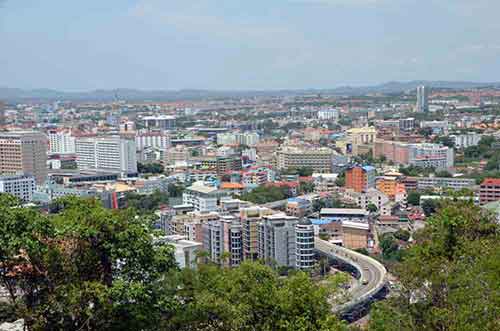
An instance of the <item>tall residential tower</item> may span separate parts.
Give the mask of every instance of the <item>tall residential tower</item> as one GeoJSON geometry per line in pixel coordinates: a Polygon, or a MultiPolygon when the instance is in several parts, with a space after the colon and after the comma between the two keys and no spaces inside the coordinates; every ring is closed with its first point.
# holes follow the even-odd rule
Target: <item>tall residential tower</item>
{"type": "Polygon", "coordinates": [[[418,86],[417,89],[417,98],[416,111],[419,112],[427,112],[429,111],[428,100],[428,95],[429,91],[428,87],[424,86],[418,86]]]}
{"type": "Polygon", "coordinates": [[[0,175],[34,175],[37,184],[43,184],[47,176],[47,149],[48,143],[46,135],[40,132],[26,131],[14,131],[10,132],[4,132],[0,133],[0,175]]]}

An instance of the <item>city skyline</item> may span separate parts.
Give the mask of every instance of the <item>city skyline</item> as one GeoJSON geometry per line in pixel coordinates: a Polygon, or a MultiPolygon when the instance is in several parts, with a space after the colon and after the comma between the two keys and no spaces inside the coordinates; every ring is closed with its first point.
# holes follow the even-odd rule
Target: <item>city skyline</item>
{"type": "Polygon", "coordinates": [[[62,1],[41,4],[34,1],[7,1],[0,6],[0,35],[8,51],[0,54],[3,72],[0,86],[20,88],[48,88],[71,91],[120,88],[173,90],[186,88],[228,90],[331,88],[347,85],[358,86],[371,85],[386,81],[437,80],[493,82],[500,67],[498,60],[500,49],[494,38],[500,31],[500,25],[491,19],[500,5],[486,1],[429,1],[424,5],[419,1],[363,0],[350,1],[334,0],[285,0],[270,4],[259,1],[248,3],[237,3],[226,1],[174,1],[167,3],[155,0],[66,3],[62,1]]]}

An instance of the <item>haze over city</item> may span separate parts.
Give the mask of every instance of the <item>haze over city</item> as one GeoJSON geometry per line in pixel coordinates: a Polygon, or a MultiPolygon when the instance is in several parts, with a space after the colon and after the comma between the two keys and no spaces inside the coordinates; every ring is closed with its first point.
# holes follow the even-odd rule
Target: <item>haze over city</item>
{"type": "Polygon", "coordinates": [[[427,0],[312,0],[244,1],[210,0],[197,1],[125,0],[47,1],[25,0],[4,0],[0,8],[0,37],[2,41],[0,86],[18,88],[51,88],[65,90],[90,90],[104,88],[176,89],[185,88],[218,89],[274,89],[329,88],[346,85],[370,85],[395,80],[452,80],[493,82],[500,71],[500,46],[498,39],[500,28],[497,18],[500,2],[484,0],[427,0]]]}

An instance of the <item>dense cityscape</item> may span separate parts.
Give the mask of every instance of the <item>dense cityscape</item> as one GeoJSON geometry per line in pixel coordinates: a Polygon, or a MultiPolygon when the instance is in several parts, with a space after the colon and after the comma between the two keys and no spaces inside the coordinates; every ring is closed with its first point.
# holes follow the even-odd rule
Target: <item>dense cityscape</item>
{"type": "MultiPolygon", "coordinates": [[[[103,208],[111,210],[130,209],[149,220],[154,230],[154,241],[170,245],[178,268],[198,269],[200,263],[237,269],[247,261],[259,261],[285,276],[300,270],[310,275],[315,282],[332,275],[346,275],[343,299],[331,301],[331,311],[346,321],[364,324],[372,304],[401,292],[397,274],[391,272],[409,247],[415,244],[415,236],[442,206],[455,201],[473,204],[500,216],[500,144],[498,126],[500,122],[500,90],[493,88],[457,90],[419,86],[415,89],[391,94],[382,93],[356,96],[304,95],[291,96],[189,100],[170,102],[130,102],[118,99],[108,102],[34,101],[2,103],[0,143],[0,191],[17,198],[23,207],[46,214],[60,213],[60,202],[69,197],[96,199],[103,208]]],[[[9,299],[9,292],[4,288],[4,298],[9,299]]]]}

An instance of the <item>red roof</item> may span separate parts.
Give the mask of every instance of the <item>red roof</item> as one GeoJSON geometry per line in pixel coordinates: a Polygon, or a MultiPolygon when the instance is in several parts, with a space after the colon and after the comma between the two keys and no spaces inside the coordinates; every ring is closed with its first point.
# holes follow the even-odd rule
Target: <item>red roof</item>
{"type": "Polygon", "coordinates": [[[500,179],[498,178],[486,178],[482,183],[481,185],[484,186],[484,185],[489,186],[500,186],[500,179]]]}

